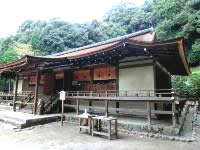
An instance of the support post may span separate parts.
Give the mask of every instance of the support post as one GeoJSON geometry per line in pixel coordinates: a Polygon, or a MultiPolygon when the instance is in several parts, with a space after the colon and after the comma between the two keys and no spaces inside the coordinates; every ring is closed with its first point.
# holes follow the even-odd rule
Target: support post
{"type": "MultiPolygon", "coordinates": [[[[89,101],[89,109],[91,112],[92,108],[91,110],[92,102],[93,101],[89,101]]],[[[90,91],[90,95],[92,98],[92,91],[90,91]]]]}
{"type": "Polygon", "coordinates": [[[13,99],[13,111],[16,111],[16,104],[17,96],[18,86],[18,82],[19,76],[20,75],[16,74],[15,88],[13,99]]]}
{"type": "Polygon", "coordinates": [[[147,103],[147,113],[148,123],[148,127],[150,131],[151,128],[151,104],[149,100],[147,103]]]}
{"type": "Polygon", "coordinates": [[[105,100],[105,116],[108,117],[108,100],[105,100]]]}
{"type": "Polygon", "coordinates": [[[79,115],[79,99],[77,99],[77,115],[79,115]]]}
{"type": "Polygon", "coordinates": [[[116,113],[119,113],[120,103],[118,102],[116,102],[116,113]]]}
{"type": "Polygon", "coordinates": [[[172,103],[172,119],[173,127],[177,126],[176,125],[176,105],[174,101],[172,103]]]}
{"type": "Polygon", "coordinates": [[[111,140],[111,120],[108,120],[108,139],[111,140]]]}
{"type": "Polygon", "coordinates": [[[38,113],[37,112],[37,108],[38,98],[38,91],[39,77],[39,71],[37,71],[36,74],[36,82],[35,87],[34,100],[34,114],[38,113]]]}
{"type": "Polygon", "coordinates": [[[9,94],[11,94],[11,79],[9,79],[9,94]]]}
{"type": "Polygon", "coordinates": [[[63,127],[64,115],[64,100],[62,100],[62,111],[61,120],[61,124],[63,127]]]}
{"type": "Polygon", "coordinates": [[[93,101],[89,101],[89,108],[91,111],[92,102],[93,101]]]}
{"type": "Polygon", "coordinates": [[[118,126],[117,119],[115,119],[115,127],[116,139],[118,136],[118,126]]]}

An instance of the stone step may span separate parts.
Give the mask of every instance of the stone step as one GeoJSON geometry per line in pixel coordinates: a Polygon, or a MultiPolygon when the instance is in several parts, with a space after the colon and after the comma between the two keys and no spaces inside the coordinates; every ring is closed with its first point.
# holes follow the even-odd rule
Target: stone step
{"type": "Polygon", "coordinates": [[[34,115],[20,112],[6,111],[0,111],[0,121],[6,123],[16,126],[16,127],[21,129],[24,128],[39,125],[48,123],[56,121],[59,121],[61,119],[61,115],[59,114],[42,115],[34,115]]]}
{"type": "Polygon", "coordinates": [[[26,119],[21,118],[16,116],[4,113],[0,113],[0,117],[6,118],[20,122],[25,122],[26,124],[26,119]]]}
{"type": "Polygon", "coordinates": [[[12,130],[17,129],[19,129],[15,126],[7,123],[1,122],[0,122],[0,128],[12,130]]]}
{"type": "Polygon", "coordinates": [[[9,116],[0,115],[0,121],[6,123],[10,124],[17,127],[18,128],[22,128],[26,123],[26,121],[22,120],[24,121],[17,119],[19,118],[7,117],[9,116]]]}
{"type": "Polygon", "coordinates": [[[0,110],[13,110],[13,107],[12,106],[0,105],[0,110]]]}

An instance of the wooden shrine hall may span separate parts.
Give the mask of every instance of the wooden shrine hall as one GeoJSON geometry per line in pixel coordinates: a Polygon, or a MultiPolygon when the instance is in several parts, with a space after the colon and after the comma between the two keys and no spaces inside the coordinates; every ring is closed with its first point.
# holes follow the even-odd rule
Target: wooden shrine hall
{"type": "Polygon", "coordinates": [[[190,75],[190,69],[185,55],[184,46],[184,37],[162,41],[157,41],[152,28],[130,34],[105,41],[46,56],[37,57],[35,56],[27,56],[8,64],[0,66],[0,73],[2,78],[11,78],[15,80],[14,85],[13,98],[12,102],[14,111],[19,101],[18,94],[24,91],[32,91],[34,97],[33,104],[33,111],[35,115],[38,109],[37,108],[38,99],[48,96],[50,100],[44,101],[50,107],[53,103],[55,108],[61,106],[51,101],[51,97],[61,91],[66,91],[66,100],[64,106],[67,111],[77,110],[86,108],[95,111],[106,111],[106,113],[127,113],[132,114],[137,113],[146,115],[147,114],[158,116],[164,114],[175,116],[178,111],[179,100],[176,91],[172,89],[171,82],[171,75],[190,75]]]}

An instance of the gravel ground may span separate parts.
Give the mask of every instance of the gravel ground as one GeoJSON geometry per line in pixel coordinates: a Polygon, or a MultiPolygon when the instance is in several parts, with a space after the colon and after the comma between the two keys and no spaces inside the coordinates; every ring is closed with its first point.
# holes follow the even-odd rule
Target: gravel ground
{"type": "Polygon", "coordinates": [[[92,137],[84,133],[79,133],[78,126],[67,123],[65,123],[63,127],[60,124],[60,122],[54,122],[46,125],[29,128],[22,130],[17,130],[9,126],[9,128],[6,128],[6,125],[1,123],[0,126],[0,150],[14,150],[12,149],[29,150],[142,150],[167,150],[171,149],[178,150],[199,150],[200,144],[198,141],[189,143],[186,142],[170,141],[144,137],[138,136],[140,135],[131,136],[123,134],[119,134],[119,139],[109,141],[105,138],[97,136],[92,137]]]}

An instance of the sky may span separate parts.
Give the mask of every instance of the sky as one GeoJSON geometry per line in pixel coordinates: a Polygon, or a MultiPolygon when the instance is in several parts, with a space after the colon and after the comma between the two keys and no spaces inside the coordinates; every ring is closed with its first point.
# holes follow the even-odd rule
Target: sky
{"type": "MultiPolygon", "coordinates": [[[[75,22],[79,22],[79,23],[91,21],[91,20],[96,19],[101,20],[101,19],[105,13],[115,5],[123,1],[128,1],[126,0],[0,0],[0,37],[4,37],[13,34],[15,34],[20,24],[21,24],[26,20],[46,20],[57,17],[63,20],[68,21],[75,22]]],[[[143,4],[144,0],[128,0],[131,2],[135,3],[136,6],[139,6],[143,4]]]]}

